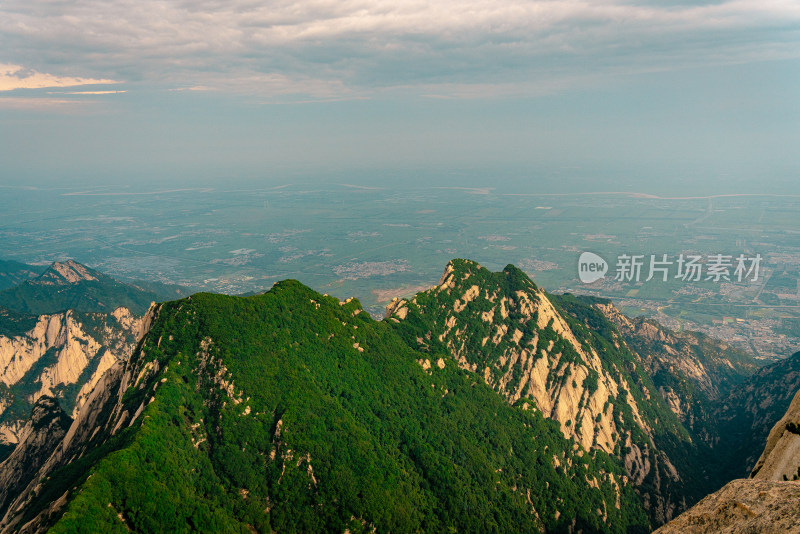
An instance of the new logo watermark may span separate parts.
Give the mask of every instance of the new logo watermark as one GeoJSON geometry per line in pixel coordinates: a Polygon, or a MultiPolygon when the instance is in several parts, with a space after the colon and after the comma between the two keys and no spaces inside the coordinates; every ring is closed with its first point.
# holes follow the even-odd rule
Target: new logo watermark
{"type": "Polygon", "coordinates": [[[603,258],[596,254],[591,252],[583,252],[580,257],[578,262],[579,268],[579,277],[582,282],[588,284],[596,281],[604,277],[608,270],[608,264],[603,258]]]}
{"type": "MultiPolygon", "coordinates": [[[[665,254],[638,255],[622,254],[617,257],[614,280],[622,282],[645,282],[656,279],[666,282],[671,278],[689,282],[708,281],[717,282],[728,281],[741,282],[745,281],[756,282],[759,278],[762,258],[760,254],[749,256],[742,254],[737,255],[711,254],[705,256],[688,254],[680,254],[676,257],[665,254]]],[[[593,252],[583,252],[578,259],[578,272],[581,282],[588,284],[604,278],[608,270],[608,264],[603,258],[593,252]]]]}

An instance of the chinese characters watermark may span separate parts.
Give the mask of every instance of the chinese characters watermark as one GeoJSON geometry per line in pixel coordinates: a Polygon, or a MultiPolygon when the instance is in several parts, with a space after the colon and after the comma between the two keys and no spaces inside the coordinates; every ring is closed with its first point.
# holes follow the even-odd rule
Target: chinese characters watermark
{"type": "MultiPolygon", "coordinates": [[[[730,282],[741,282],[746,281],[755,282],[759,280],[762,257],[759,253],[752,257],[741,253],[737,256],[720,254],[711,254],[705,256],[681,253],[676,257],[665,254],[637,255],[622,254],[617,257],[614,280],[622,282],[635,282],[657,280],[665,282],[672,279],[690,282],[709,281],[719,283],[723,281],[730,282]]],[[[609,267],[605,260],[596,254],[585,251],[579,258],[579,279],[585,283],[590,283],[605,277],[609,267]]]]}

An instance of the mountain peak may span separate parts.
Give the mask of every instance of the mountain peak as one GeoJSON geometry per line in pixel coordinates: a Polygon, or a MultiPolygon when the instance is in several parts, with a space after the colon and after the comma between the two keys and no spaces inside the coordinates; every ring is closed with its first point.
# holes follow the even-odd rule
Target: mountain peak
{"type": "Polygon", "coordinates": [[[49,285],[69,285],[78,283],[82,281],[89,281],[98,280],[99,273],[71,259],[64,262],[54,262],[37,280],[38,283],[49,285]]]}
{"type": "Polygon", "coordinates": [[[441,277],[439,285],[443,284],[451,274],[462,275],[468,272],[474,268],[480,269],[482,268],[478,263],[471,260],[456,258],[458,259],[453,259],[448,262],[441,277]]]}
{"type": "Polygon", "coordinates": [[[500,272],[496,274],[474,261],[466,259],[454,259],[449,261],[439,282],[439,286],[453,289],[457,287],[468,288],[476,284],[489,287],[500,284],[512,294],[516,291],[531,291],[536,292],[538,289],[536,285],[525,272],[510,263],[500,272]]]}

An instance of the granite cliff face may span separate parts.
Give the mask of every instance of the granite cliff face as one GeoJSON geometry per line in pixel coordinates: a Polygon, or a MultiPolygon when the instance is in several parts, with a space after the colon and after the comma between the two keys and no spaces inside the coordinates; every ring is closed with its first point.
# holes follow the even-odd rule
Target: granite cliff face
{"type": "Polygon", "coordinates": [[[784,481],[795,481],[800,479],[800,390],[797,391],[785,415],[777,422],[768,435],[765,448],[758,460],[751,474],[751,478],[761,480],[784,481]]]}
{"type": "Polygon", "coordinates": [[[129,357],[141,332],[142,319],[134,317],[126,308],[119,308],[108,314],[67,312],[30,318],[35,324],[28,331],[0,333],[0,382],[4,386],[0,391],[0,442],[11,444],[17,443],[32,405],[42,396],[57,397],[64,407],[75,417],[104,372],[116,363],[129,357]]]}
{"type": "Polygon", "coordinates": [[[432,355],[439,353],[450,354],[461,368],[475,373],[512,404],[539,411],[557,422],[564,434],[588,450],[597,449],[616,455],[624,464],[633,483],[640,488],[645,504],[657,524],[667,520],[685,508],[686,483],[692,472],[682,459],[686,451],[694,449],[689,435],[663,399],[621,334],[597,310],[573,297],[549,295],[536,286],[525,274],[510,265],[502,273],[491,273],[476,263],[466,260],[454,260],[448,264],[439,285],[410,299],[391,302],[386,315],[411,342],[432,355]]]}
{"type": "MultiPolygon", "coordinates": [[[[721,425],[718,410],[735,390],[746,383],[763,364],[737,349],[701,333],[684,331],[678,332],[666,328],[654,321],[640,317],[631,319],[624,315],[608,300],[589,297],[580,298],[600,311],[613,323],[637,357],[637,361],[652,379],[660,394],[690,433],[694,441],[710,449],[728,449],[728,444],[724,443],[725,425],[721,425]]],[[[760,450],[760,445],[756,445],[754,451],[760,450]]],[[[767,427],[774,423],[774,418],[767,427]]]]}
{"type": "Polygon", "coordinates": [[[743,383],[734,388],[713,406],[713,416],[717,423],[718,438],[714,448],[722,453],[719,458],[724,461],[719,469],[725,473],[728,479],[745,477],[754,467],[774,426],[787,412],[800,386],[800,351],[789,357],[759,369],[743,383]]]}
{"type": "MultiPolygon", "coordinates": [[[[657,379],[661,374],[684,379],[708,400],[716,400],[723,396],[733,387],[741,383],[761,367],[751,356],[729,345],[701,333],[684,331],[678,332],[667,329],[655,321],[641,317],[631,319],[619,312],[609,300],[586,298],[615,325],[628,344],[637,354],[650,375],[657,379]]],[[[679,383],[661,385],[662,395],[684,397],[695,392],[679,383]]],[[[687,409],[685,405],[677,410],[686,415],[687,409]]]]}
{"type": "Polygon", "coordinates": [[[696,505],[669,523],[656,530],[655,534],[716,534],[720,533],[733,534],[787,534],[800,532],[800,482],[779,482],[763,480],[737,479],[725,485],[722,489],[707,496],[696,505]]]}

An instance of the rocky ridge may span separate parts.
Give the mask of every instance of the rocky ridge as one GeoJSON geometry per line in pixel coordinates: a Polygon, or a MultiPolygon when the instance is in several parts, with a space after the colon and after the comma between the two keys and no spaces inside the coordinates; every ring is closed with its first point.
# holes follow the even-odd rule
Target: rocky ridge
{"type": "Polygon", "coordinates": [[[126,307],[135,315],[143,315],[152,302],[180,296],[185,288],[174,286],[157,287],[152,284],[142,284],[148,287],[121,282],[108,275],[92,269],[73,260],[62,262],[55,262],[37,277],[0,291],[0,307],[20,313],[35,315],[42,315],[60,313],[69,310],[80,312],[95,312],[110,313],[120,307],[126,307]]]}
{"type": "Polygon", "coordinates": [[[14,499],[27,485],[63,438],[72,421],[62,410],[57,401],[53,397],[43,396],[38,399],[33,407],[30,418],[19,435],[19,444],[8,458],[0,464],[0,510],[5,510],[10,501],[14,499]]]}
{"type": "Polygon", "coordinates": [[[144,525],[212,525],[231,520],[241,530],[320,530],[309,525],[339,525],[336,530],[377,531],[394,522],[418,524],[420,512],[433,524],[421,530],[437,531],[440,523],[465,525],[485,517],[487,528],[535,532],[549,530],[617,531],[619,524],[641,529],[648,523],[619,464],[599,451],[587,451],[567,441],[540,415],[511,407],[455,365],[437,363],[425,371],[414,362],[421,354],[406,346],[389,324],[371,320],[356,301],[340,302],[288,280],[262,296],[245,299],[204,294],[153,308],[143,322],[151,328],[130,360],[116,363],[101,379],[66,434],[7,511],[0,525],[2,532],[68,531],[78,524],[139,530],[144,525]],[[404,504],[409,495],[434,500],[417,507],[404,504]],[[476,506],[463,507],[464,498],[479,499],[476,506]],[[392,480],[386,485],[382,469],[390,469],[392,480]],[[179,513],[161,513],[175,503],[179,513]],[[388,503],[400,500],[396,513],[388,503]]]}
{"type": "Polygon", "coordinates": [[[797,391],[785,415],[777,422],[768,435],[765,448],[758,460],[751,474],[752,478],[761,480],[784,481],[795,481],[800,479],[800,390],[797,391]]]}
{"type": "Polygon", "coordinates": [[[624,315],[608,300],[591,297],[578,297],[600,311],[617,329],[623,336],[627,345],[635,354],[638,362],[652,379],[660,394],[690,433],[694,441],[710,448],[727,448],[721,441],[726,429],[720,422],[717,411],[719,407],[736,388],[744,384],[763,364],[745,353],[723,342],[718,341],[701,333],[686,331],[677,332],[664,327],[656,322],[642,317],[630,318],[624,315]]]}

